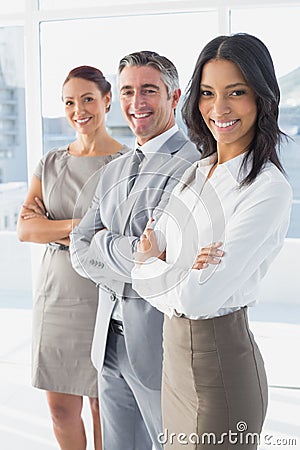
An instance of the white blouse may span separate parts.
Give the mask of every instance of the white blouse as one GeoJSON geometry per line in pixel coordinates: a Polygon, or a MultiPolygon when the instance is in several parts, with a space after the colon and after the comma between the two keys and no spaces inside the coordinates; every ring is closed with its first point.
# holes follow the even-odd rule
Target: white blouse
{"type": "Polygon", "coordinates": [[[274,164],[268,163],[251,185],[240,188],[239,183],[249,171],[249,167],[240,171],[244,153],[227,162],[217,166],[211,178],[207,179],[209,171],[215,161],[216,155],[200,160],[189,169],[174,190],[167,207],[154,229],[158,240],[160,250],[166,249],[166,262],[156,258],[151,258],[141,265],[136,265],[132,271],[133,288],[152,305],[169,316],[180,315],[193,319],[204,319],[226,314],[246,305],[252,305],[257,302],[259,283],[282,246],[289,224],[292,195],[291,187],[283,175],[274,164]],[[217,241],[223,242],[222,250],[226,251],[220,264],[200,270],[191,269],[201,248],[217,241]],[[191,177],[194,178],[185,188],[184,183],[191,177]]]}

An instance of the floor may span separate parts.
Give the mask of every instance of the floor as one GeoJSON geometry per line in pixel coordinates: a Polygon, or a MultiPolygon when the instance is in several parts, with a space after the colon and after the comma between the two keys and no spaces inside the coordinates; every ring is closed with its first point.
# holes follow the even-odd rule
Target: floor
{"type": "MultiPolygon", "coordinates": [[[[31,387],[30,382],[30,353],[31,309],[21,309],[1,308],[0,313],[0,450],[42,450],[59,449],[54,438],[44,393],[31,387]]],[[[265,450],[276,447],[292,450],[300,449],[300,368],[299,364],[300,330],[299,322],[300,314],[300,307],[288,305],[272,305],[258,305],[251,314],[251,325],[264,357],[268,375],[269,387],[269,406],[265,426],[260,439],[260,449],[265,450]]],[[[87,402],[84,406],[84,416],[87,426],[88,442],[88,450],[92,450],[91,425],[89,418],[87,402]]]]}

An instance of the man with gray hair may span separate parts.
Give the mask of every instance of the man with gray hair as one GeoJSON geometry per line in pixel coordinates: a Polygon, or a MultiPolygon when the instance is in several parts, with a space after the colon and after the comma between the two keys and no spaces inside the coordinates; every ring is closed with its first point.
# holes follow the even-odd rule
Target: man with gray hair
{"type": "Polygon", "coordinates": [[[137,242],[151,216],[156,220],[166,205],[172,190],[188,167],[200,157],[199,152],[175,123],[175,111],[181,94],[176,67],[167,58],[151,51],[140,51],[126,56],[120,61],[118,75],[120,99],[123,115],[136,137],[135,149],[111,162],[103,168],[91,207],[71,236],[70,253],[74,269],[83,276],[92,279],[99,287],[99,304],[92,350],[93,362],[99,373],[99,396],[104,450],[141,450],[162,449],[157,436],[162,432],[161,411],[162,340],[163,315],[144,300],[131,287],[131,271],[134,265],[133,258],[137,242]]]}

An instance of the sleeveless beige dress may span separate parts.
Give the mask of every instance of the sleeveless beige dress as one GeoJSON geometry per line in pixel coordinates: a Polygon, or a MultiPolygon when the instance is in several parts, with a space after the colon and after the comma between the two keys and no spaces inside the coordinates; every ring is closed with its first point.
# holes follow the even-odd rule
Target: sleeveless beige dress
{"type": "MultiPolygon", "coordinates": [[[[78,275],[71,266],[69,251],[46,247],[42,261],[37,283],[33,311],[32,376],[32,385],[38,388],[56,392],[94,397],[98,397],[97,380],[97,372],[91,361],[91,347],[98,303],[98,289],[93,282],[78,275]]],[[[128,148],[124,146],[122,150],[114,155],[86,157],[80,157],[69,154],[67,147],[48,152],[40,161],[35,171],[35,175],[42,181],[43,197],[44,203],[51,219],[61,219],[80,218],[84,215],[92,200],[101,172],[101,168],[113,159],[126,152],[128,148]]]]}

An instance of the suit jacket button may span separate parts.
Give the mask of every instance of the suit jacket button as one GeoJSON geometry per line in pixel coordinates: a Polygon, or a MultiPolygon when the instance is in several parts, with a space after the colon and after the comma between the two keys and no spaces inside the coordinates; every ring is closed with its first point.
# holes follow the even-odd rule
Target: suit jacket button
{"type": "Polygon", "coordinates": [[[110,297],[111,300],[114,301],[116,300],[116,298],[115,294],[111,294],[110,297]]]}

